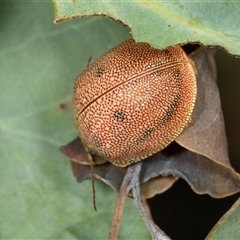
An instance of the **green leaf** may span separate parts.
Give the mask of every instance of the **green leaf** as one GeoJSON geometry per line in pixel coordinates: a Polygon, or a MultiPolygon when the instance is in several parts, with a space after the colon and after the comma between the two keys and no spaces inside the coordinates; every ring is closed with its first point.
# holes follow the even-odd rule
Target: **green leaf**
{"type": "Polygon", "coordinates": [[[151,43],[154,47],[163,48],[167,46],[178,44],[183,44],[189,42],[200,42],[205,45],[209,45],[220,46],[228,51],[232,54],[240,55],[240,29],[237,24],[240,22],[240,3],[237,1],[210,1],[206,0],[198,1],[163,1],[159,0],[149,1],[129,1],[121,0],[99,1],[91,0],[87,1],[79,0],[70,0],[66,1],[52,0],[55,7],[55,22],[65,21],[69,19],[79,17],[91,15],[105,15],[122,22],[131,28],[132,34],[135,40],[145,42],[151,43]]]}
{"type": "Polygon", "coordinates": [[[207,237],[206,239],[209,240],[230,239],[239,239],[240,233],[240,228],[239,230],[240,222],[240,199],[238,199],[228,212],[224,215],[214,227],[207,237]]]}
{"type": "MultiPolygon", "coordinates": [[[[96,190],[98,213],[94,212],[92,201],[92,190],[90,180],[78,184],[73,176],[69,162],[59,151],[58,147],[77,136],[77,131],[73,119],[71,98],[74,79],[86,66],[90,55],[94,59],[128,37],[128,32],[126,28],[108,19],[102,18],[87,18],[58,25],[53,24],[53,9],[51,3],[43,2],[0,2],[0,27],[1,31],[0,40],[1,45],[0,60],[1,69],[0,74],[0,150],[1,154],[0,169],[0,180],[1,184],[0,193],[0,236],[3,239],[106,239],[108,235],[113,211],[117,194],[108,187],[96,181],[96,190]]],[[[149,239],[149,234],[137,211],[132,200],[128,198],[120,234],[120,239],[149,239]]]]}

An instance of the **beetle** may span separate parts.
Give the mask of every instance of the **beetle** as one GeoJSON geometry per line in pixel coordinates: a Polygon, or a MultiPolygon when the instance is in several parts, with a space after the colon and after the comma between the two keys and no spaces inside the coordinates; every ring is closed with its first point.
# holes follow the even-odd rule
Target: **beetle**
{"type": "Polygon", "coordinates": [[[170,144],[183,130],[189,123],[195,104],[197,91],[194,62],[188,57],[180,46],[172,46],[161,50],[153,48],[147,43],[136,43],[134,39],[130,39],[125,41],[105,54],[92,64],[85,69],[77,78],[74,85],[73,101],[75,121],[79,132],[80,137],[87,152],[92,156],[98,156],[118,166],[123,167],[144,159],[160,151],[170,144]]]}

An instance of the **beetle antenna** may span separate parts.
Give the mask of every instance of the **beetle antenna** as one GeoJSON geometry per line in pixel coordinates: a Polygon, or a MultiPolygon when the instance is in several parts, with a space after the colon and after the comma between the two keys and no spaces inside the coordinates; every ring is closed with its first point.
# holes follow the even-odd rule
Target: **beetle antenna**
{"type": "Polygon", "coordinates": [[[87,63],[87,68],[88,68],[91,62],[92,58],[92,56],[90,56],[87,63]]]}
{"type": "Polygon", "coordinates": [[[94,179],[95,181],[94,172],[93,160],[91,156],[90,160],[91,158],[90,163],[91,168],[92,182],[92,189],[93,203],[94,210],[97,211],[96,202],[96,195],[95,188],[95,184],[94,179]]]}

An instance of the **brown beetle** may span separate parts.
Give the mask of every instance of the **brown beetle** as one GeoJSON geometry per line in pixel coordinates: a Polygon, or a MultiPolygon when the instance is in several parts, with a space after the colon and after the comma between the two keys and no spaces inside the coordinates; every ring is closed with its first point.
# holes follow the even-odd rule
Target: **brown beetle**
{"type": "Polygon", "coordinates": [[[111,162],[115,165],[123,167],[146,158],[151,155],[161,150],[171,143],[182,131],[189,121],[195,104],[196,96],[196,82],[193,62],[187,56],[180,46],[172,47],[162,50],[152,48],[148,43],[136,43],[132,38],[119,45],[104,55],[80,74],[77,78],[75,84],[73,97],[74,111],[76,123],[78,128],[80,137],[87,151],[92,156],[96,155],[111,162]]]}

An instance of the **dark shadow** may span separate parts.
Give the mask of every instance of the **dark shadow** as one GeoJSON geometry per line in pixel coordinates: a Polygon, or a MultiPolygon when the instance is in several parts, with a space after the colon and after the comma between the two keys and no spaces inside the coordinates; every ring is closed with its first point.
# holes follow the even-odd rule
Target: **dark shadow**
{"type": "Polygon", "coordinates": [[[181,179],[175,183],[174,186],[164,193],[148,200],[155,223],[173,240],[185,240],[190,239],[199,240],[203,240],[224,213],[230,208],[240,195],[239,193],[232,196],[221,199],[214,199],[207,195],[198,195],[194,193],[190,187],[185,181],[181,179]]]}

